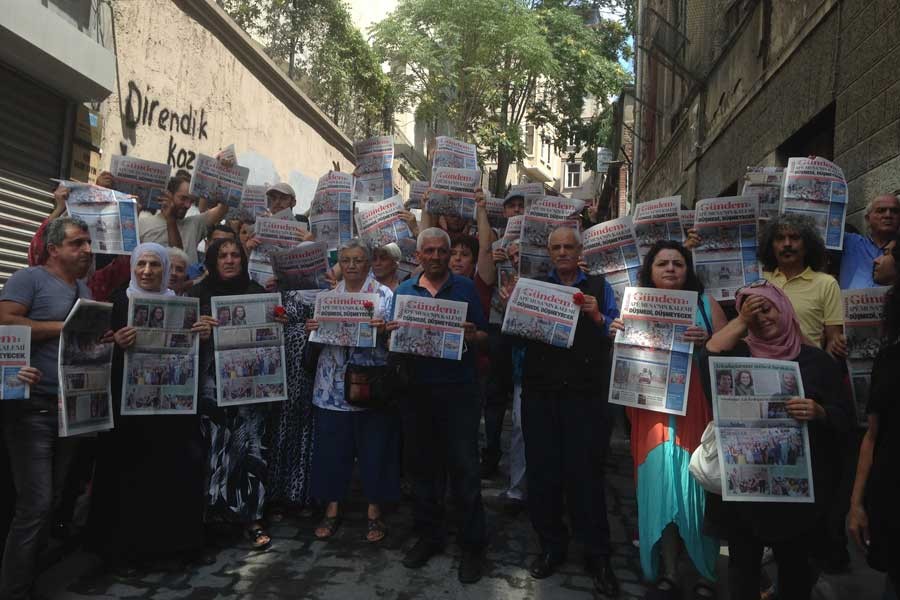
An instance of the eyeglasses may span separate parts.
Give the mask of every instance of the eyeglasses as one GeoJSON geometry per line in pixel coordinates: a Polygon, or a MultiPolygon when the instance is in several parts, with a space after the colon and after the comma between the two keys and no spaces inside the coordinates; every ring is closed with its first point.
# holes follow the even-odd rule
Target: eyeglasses
{"type": "Polygon", "coordinates": [[[751,283],[741,287],[737,289],[735,293],[735,297],[740,294],[743,290],[748,289],[763,287],[771,285],[769,281],[765,279],[759,279],[751,283]]]}
{"type": "Polygon", "coordinates": [[[367,260],[364,258],[357,258],[341,258],[338,262],[342,265],[359,265],[366,264],[367,260]]]}

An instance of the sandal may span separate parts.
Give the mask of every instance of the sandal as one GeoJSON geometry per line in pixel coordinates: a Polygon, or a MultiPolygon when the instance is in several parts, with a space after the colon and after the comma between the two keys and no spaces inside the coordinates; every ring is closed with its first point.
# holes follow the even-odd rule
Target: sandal
{"type": "Polygon", "coordinates": [[[270,535],[260,526],[254,526],[248,529],[245,529],[245,537],[251,541],[251,546],[253,550],[262,550],[268,548],[271,544],[272,540],[270,535]]]}
{"type": "Polygon", "coordinates": [[[713,600],[717,597],[715,589],[703,582],[699,582],[694,586],[693,593],[694,600],[713,600]]]}
{"type": "Polygon", "coordinates": [[[649,589],[644,597],[647,600],[674,600],[682,597],[680,589],[675,581],[666,576],[661,576],[653,587],[649,589]]]}
{"type": "Polygon", "coordinates": [[[387,534],[387,529],[385,524],[379,516],[378,518],[368,518],[366,540],[369,543],[376,544],[383,541],[387,534]],[[372,534],[376,534],[373,539],[372,534]]]}
{"type": "Polygon", "coordinates": [[[315,538],[322,540],[327,539],[335,535],[341,522],[341,518],[339,514],[334,516],[325,516],[314,531],[315,538]],[[319,528],[327,530],[327,534],[321,535],[318,533],[319,528]]]}

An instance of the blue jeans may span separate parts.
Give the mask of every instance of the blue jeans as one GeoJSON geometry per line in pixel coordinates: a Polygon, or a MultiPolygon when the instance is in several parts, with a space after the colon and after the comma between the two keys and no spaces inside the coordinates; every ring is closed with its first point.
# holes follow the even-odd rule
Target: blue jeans
{"type": "Polygon", "coordinates": [[[480,396],[477,384],[417,386],[412,389],[405,407],[403,416],[405,443],[409,445],[412,459],[411,472],[414,484],[414,516],[417,529],[423,537],[441,546],[445,543],[444,507],[445,487],[448,477],[459,511],[458,544],[466,550],[478,551],[484,546],[486,539],[485,515],[482,501],[479,463],[478,432],[481,411],[480,396]]]}
{"type": "Polygon", "coordinates": [[[36,576],[38,559],[47,542],[52,516],[60,501],[68,470],[74,457],[78,442],[77,438],[59,438],[56,412],[23,410],[16,406],[3,407],[2,428],[10,460],[10,465],[17,494],[14,515],[7,538],[0,575],[0,598],[7,600],[27,599],[36,576]]]}

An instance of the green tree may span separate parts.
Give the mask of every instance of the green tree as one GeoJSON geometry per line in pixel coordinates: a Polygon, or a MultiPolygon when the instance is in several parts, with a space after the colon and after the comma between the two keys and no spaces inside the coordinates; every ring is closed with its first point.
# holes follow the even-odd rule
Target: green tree
{"type": "Polygon", "coordinates": [[[250,36],[261,41],[269,55],[286,69],[287,75],[299,85],[350,138],[361,138],[391,130],[396,101],[393,83],[383,71],[378,57],[352,23],[347,7],[342,0],[216,0],[250,36]]]}
{"type": "Polygon", "coordinates": [[[478,144],[483,159],[496,159],[498,166],[495,194],[502,194],[510,164],[523,158],[522,125],[527,120],[553,131],[553,144],[558,148],[574,145],[589,154],[604,138],[601,118],[585,122],[581,114],[586,99],[593,98],[601,105],[630,78],[616,61],[627,52],[627,31],[623,23],[599,18],[593,26],[586,26],[586,15],[596,13],[599,3],[567,2],[563,0],[528,1],[522,0],[468,0],[462,3],[443,0],[401,0],[395,10],[372,28],[374,47],[394,68],[391,76],[400,91],[399,102],[415,106],[417,117],[430,125],[432,134],[451,134],[478,144]]]}

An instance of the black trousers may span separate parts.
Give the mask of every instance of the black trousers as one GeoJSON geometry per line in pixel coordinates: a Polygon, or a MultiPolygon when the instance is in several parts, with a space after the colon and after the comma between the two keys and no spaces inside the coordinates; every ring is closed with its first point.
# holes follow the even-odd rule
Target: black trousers
{"type": "Polygon", "coordinates": [[[506,411],[511,402],[512,390],[512,370],[511,359],[512,347],[508,337],[501,334],[499,326],[493,325],[488,330],[488,349],[490,360],[490,371],[485,375],[483,416],[485,425],[485,445],[482,456],[486,461],[499,461],[502,452],[501,447],[501,438],[506,411]]]}
{"type": "Polygon", "coordinates": [[[779,597],[792,600],[809,600],[813,583],[811,578],[809,537],[805,536],[790,540],[778,542],[766,542],[756,537],[748,530],[733,533],[729,539],[729,566],[728,570],[729,596],[732,600],[758,600],[760,596],[760,578],[762,553],[765,546],[771,546],[777,567],[778,589],[779,597]]]}
{"type": "Polygon", "coordinates": [[[548,390],[530,389],[526,381],[522,395],[522,420],[527,468],[528,504],[531,521],[544,552],[566,553],[570,535],[563,521],[564,505],[567,509],[574,536],[584,546],[586,555],[593,557],[607,557],[611,554],[603,471],[609,436],[608,406],[606,399],[594,393],[566,389],[548,390]]]}

